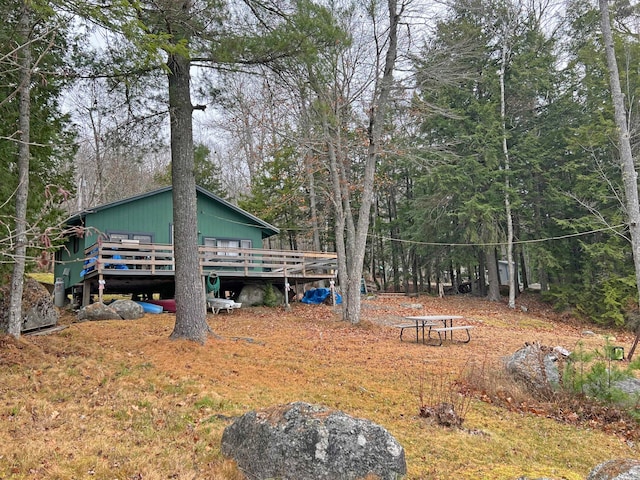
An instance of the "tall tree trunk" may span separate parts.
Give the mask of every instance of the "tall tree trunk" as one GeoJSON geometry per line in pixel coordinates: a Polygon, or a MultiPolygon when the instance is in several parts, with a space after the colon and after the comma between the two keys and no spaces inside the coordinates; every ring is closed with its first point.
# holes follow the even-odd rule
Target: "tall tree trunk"
{"type": "Polygon", "coordinates": [[[500,282],[496,251],[495,247],[489,247],[486,256],[489,287],[487,297],[488,301],[501,301],[500,290],[500,282]]]}
{"type": "Polygon", "coordinates": [[[397,211],[395,203],[395,188],[389,188],[387,195],[387,208],[388,214],[391,257],[391,262],[393,273],[393,284],[394,292],[399,292],[401,289],[401,280],[404,286],[404,279],[401,277],[406,270],[401,271],[400,264],[404,263],[402,249],[399,241],[399,235],[397,223],[397,211]]]}
{"type": "Polygon", "coordinates": [[[415,247],[411,249],[411,263],[413,266],[413,293],[420,294],[420,285],[422,282],[422,274],[418,267],[418,256],[415,247]]]}
{"type": "MultiPolygon", "coordinates": [[[[321,251],[322,247],[320,239],[320,230],[316,188],[315,183],[315,174],[316,166],[314,160],[315,157],[312,146],[307,146],[307,151],[304,155],[303,159],[306,178],[309,191],[308,195],[309,202],[312,232],[312,249],[315,251],[321,251]]],[[[302,127],[308,139],[312,137],[310,126],[310,116],[308,110],[308,94],[307,96],[306,86],[300,88],[301,102],[301,119],[302,127]]]]}
{"type": "MultiPolygon", "coordinates": [[[[371,239],[370,243],[369,264],[369,271],[371,275],[371,279],[374,284],[378,285],[377,276],[378,272],[377,271],[378,265],[376,259],[384,253],[381,251],[377,252],[378,246],[377,236],[374,232],[374,235],[371,239]]],[[[378,198],[376,195],[376,198],[372,205],[371,220],[375,226],[375,220],[378,215],[378,198]]]]}
{"type": "Polygon", "coordinates": [[[343,319],[352,323],[360,323],[360,280],[364,258],[364,252],[369,230],[369,214],[373,200],[373,191],[374,179],[382,134],[382,127],[389,100],[398,50],[398,25],[400,21],[396,0],[387,0],[389,15],[389,27],[387,39],[387,51],[385,58],[382,76],[378,84],[369,116],[368,139],[369,143],[364,173],[364,181],[362,187],[362,197],[358,214],[358,225],[354,232],[354,236],[350,245],[353,256],[349,258],[350,262],[343,308],[343,319]]]}
{"type": "Polygon", "coordinates": [[[322,247],[320,242],[319,219],[317,204],[317,198],[316,193],[314,172],[310,165],[311,159],[306,157],[305,166],[307,170],[307,176],[309,192],[309,200],[312,230],[312,245],[314,251],[321,251],[322,247]]]}
{"type": "Polygon", "coordinates": [[[190,95],[190,60],[179,54],[170,54],[167,64],[169,71],[168,75],[171,140],[174,236],[176,319],[171,339],[183,338],[203,343],[207,336],[209,329],[206,319],[206,303],[204,289],[200,273],[198,260],[197,207],[196,185],[194,171],[194,156],[192,122],[193,108],[190,95]]]}
{"type": "Polygon", "coordinates": [[[320,78],[313,74],[309,77],[310,83],[320,101],[318,105],[327,154],[331,189],[331,201],[334,207],[335,237],[338,262],[338,274],[343,300],[343,320],[353,323],[358,323],[360,319],[361,300],[360,294],[366,245],[370,222],[370,215],[373,198],[374,175],[378,158],[382,126],[393,79],[393,71],[397,54],[397,29],[400,16],[397,12],[396,0],[388,0],[390,23],[385,41],[375,44],[385,46],[387,50],[384,62],[382,62],[382,48],[377,51],[376,64],[383,63],[382,76],[376,78],[372,100],[369,110],[368,145],[364,163],[362,184],[355,188],[351,181],[353,177],[347,151],[341,146],[343,124],[342,119],[342,109],[347,108],[344,104],[345,97],[338,92],[335,84],[332,88],[316,81],[320,78]],[[352,204],[352,195],[356,190],[359,196],[360,206],[356,213],[352,204]]]}
{"type": "Polygon", "coordinates": [[[599,0],[602,32],[610,79],[611,93],[614,108],[616,125],[618,129],[620,157],[625,196],[627,219],[629,228],[638,294],[640,300],[640,213],[637,178],[630,142],[630,137],[623,94],[621,88],[612,34],[607,0],[599,0]]]}
{"type": "Polygon", "coordinates": [[[474,292],[476,294],[484,297],[487,293],[486,284],[486,278],[485,274],[486,268],[486,255],[484,250],[478,250],[478,291],[474,292]]]}
{"type": "Polygon", "coordinates": [[[18,161],[19,181],[16,193],[15,244],[14,255],[14,266],[12,274],[9,308],[8,325],[8,334],[19,339],[21,333],[22,315],[22,300],[26,262],[27,234],[27,206],[29,187],[30,153],[30,94],[32,59],[32,55],[30,42],[31,12],[28,2],[22,2],[22,10],[19,24],[22,46],[19,50],[20,83],[18,87],[19,107],[19,152],[18,161]]]}
{"type": "MultiPolygon", "coordinates": [[[[326,140],[327,154],[329,162],[329,167],[330,179],[332,186],[333,195],[331,199],[333,203],[335,215],[334,221],[336,250],[338,263],[338,277],[342,287],[346,287],[348,272],[346,243],[345,240],[346,208],[345,203],[345,194],[342,187],[343,183],[340,177],[340,163],[337,157],[339,149],[334,142],[338,140],[339,136],[339,130],[337,127],[334,132],[329,123],[326,112],[322,111],[322,121],[323,135],[326,140]]],[[[343,291],[343,305],[347,303],[346,291],[343,291]]]]}
{"type": "Polygon", "coordinates": [[[516,285],[515,272],[515,263],[513,259],[513,237],[514,239],[510,194],[510,160],[507,142],[506,119],[506,110],[505,79],[508,49],[505,32],[503,39],[501,58],[501,66],[499,72],[500,88],[502,139],[502,145],[504,161],[505,187],[504,200],[507,225],[507,255],[509,290],[509,294],[508,307],[515,308],[516,285]]]}

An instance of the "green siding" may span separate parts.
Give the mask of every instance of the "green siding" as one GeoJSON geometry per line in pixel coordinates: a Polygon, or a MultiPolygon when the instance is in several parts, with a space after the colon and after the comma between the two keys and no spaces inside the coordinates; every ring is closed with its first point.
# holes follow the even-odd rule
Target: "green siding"
{"type": "Polygon", "coordinates": [[[200,195],[198,195],[198,204],[199,244],[203,246],[205,237],[211,237],[219,239],[250,239],[252,242],[252,248],[262,248],[262,228],[258,225],[252,222],[245,216],[210,198],[200,195]]]}
{"type": "MultiPolygon", "coordinates": [[[[65,278],[65,287],[69,287],[81,281],[80,273],[83,267],[84,250],[97,242],[99,234],[118,232],[152,234],[154,243],[171,244],[170,237],[171,226],[173,222],[172,193],[169,188],[148,195],[144,195],[98,208],[74,219],[77,225],[83,218],[85,227],[89,229],[87,234],[78,240],[77,252],[74,252],[74,239],[70,238],[58,255],[59,259],[55,267],[55,278],[62,277],[65,268],[70,268],[70,275],[65,278]]],[[[204,238],[209,237],[219,239],[251,239],[252,248],[263,248],[262,239],[267,236],[264,225],[260,225],[258,220],[203,193],[199,190],[197,194],[198,224],[198,243],[204,245],[204,238]]]]}
{"type": "MultiPolygon", "coordinates": [[[[106,234],[112,232],[147,233],[153,235],[154,243],[170,243],[170,226],[172,222],[172,199],[171,190],[148,197],[141,198],[135,201],[108,208],[86,216],[86,226],[95,228],[99,232],[106,234]]],[[[96,242],[94,238],[89,244],[96,242]]]]}

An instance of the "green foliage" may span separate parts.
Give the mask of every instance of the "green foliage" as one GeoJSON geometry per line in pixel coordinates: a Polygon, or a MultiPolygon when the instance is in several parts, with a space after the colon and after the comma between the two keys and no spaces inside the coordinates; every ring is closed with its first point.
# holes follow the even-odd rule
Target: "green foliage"
{"type": "Polygon", "coordinates": [[[563,386],[576,393],[581,393],[608,404],[627,405],[634,405],[637,400],[614,385],[616,382],[634,377],[634,371],[640,370],[640,360],[625,364],[612,359],[612,351],[613,347],[608,340],[603,349],[590,352],[585,351],[582,343],[578,344],[578,349],[571,354],[563,373],[563,386]]]}
{"type": "Polygon", "coordinates": [[[552,284],[549,290],[541,292],[541,299],[546,302],[551,304],[555,310],[560,312],[568,310],[574,307],[573,299],[575,298],[575,291],[580,289],[582,285],[566,284],[552,284]]]}
{"type": "Polygon", "coordinates": [[[276,151],[272,159],[265,161],[259,177],[254,180],[250,197],[243,198],[239,203],[240,207],[277,226],[291,247],[295,248],[298,236],[308,232],[306,213],[308,209],[308,201],[306,197],[305,178],[304,170],[298,150],[292,146],[284,146],[276,151]]]}
{"type": "MultiPolygon", "coordinates": [[[[220,168],[210,157],[210,149],[206,146],[202,144],[198,144],[194,146],[194,169],[196,184],[212,193],[224,198],[227,194],[222,185],[220,178],[220,168]]],[[[157,172],[154,176],[154,180],[161,185],[171,185],[171,165],[169,164],[163,171],[157,172]]]]}
{"type": "MultiPolygon", "coordinates": [[[[48,248],[60,230],[58,225],[64,214],[60,205],[73,190],[73,171],[71,160],[75,152],[75,134],[68,115],[61,113],[60,100],[68,80],[66,76],[59,74],[68,68],[67,51],[71,48],[69,31],[65,19],[58,17],[45,3],[33,2],[33,40],[29,43],[34,61],[30,97],[31,102],[30,129],[30,162],[29,195],[27,202],[28,243],[38,248],[48,248]]],[[[9,254],[13,240],[8,234],[15,228],[15,193],[18,183],[18,170],[17,165],[19,144],[16,140],[18,129],[18,99],[15,86],[20,83],[19,72],[14,61],[17,47],[25,45],[30,39],[19,38],[17,26],[19,9],[14,1],[0,5],[3,21],[0,27],[0,56],[6,60],[0,63],[0,75],[3,79],[0,86],[0,115],[3,120],[0,124],[0,136],[4,139],[0,144],[0,170],[4,173],[0,185],[0,228],[0,274],[6,273],[11,266],[9,254]]],[[[27,269],[33,267],[33,262],[28,262],[27,269]]]]}
{"type": "Polygon", "coordinates": [[[579,312],[591,318],[600,324],[622,326],[625,322],[625,309],[633,299],[637,296],[637,292],[635,284],[635,277],[630,276],[626,277],[612,277],[593,285],[591,289],[587,289],[580,295],[576,307],[579,312]]]}
{"type": "Polygon", "coordinates": [[[272,285],[273,284],[267,283],[264,290],[264,297],[263,302],[265,306],[270,307],[274,307],[278,305],[278,301],[272,285]]]}
{"type": "Polygon", "coordinates": [[[625,277],[610,277],[591,284],[587,282],[561,285],[556,284],[552,285],[549,291],[541,293],[543,300],[552,304],[556,310],[561,311],[570,309],[599,324],[610,326],[621,326],[625,325],[626,320],[631,311],[637,303],[637,293],[634,276],[630,275],[625,277]]]}

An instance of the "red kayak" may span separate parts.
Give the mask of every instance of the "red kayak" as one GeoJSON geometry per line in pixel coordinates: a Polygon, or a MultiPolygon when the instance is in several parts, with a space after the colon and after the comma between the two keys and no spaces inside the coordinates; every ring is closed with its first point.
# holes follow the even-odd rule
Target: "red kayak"
{"type": "Polygon", "coordinates": [[[152,299],[154,300],[146,300],[147,303],[150,303],[156,305],[162,306],[163,310],[167,312],[174,313],[176,312],[176,304],[175,299],[164,299],[158,300],[152,299]]]}

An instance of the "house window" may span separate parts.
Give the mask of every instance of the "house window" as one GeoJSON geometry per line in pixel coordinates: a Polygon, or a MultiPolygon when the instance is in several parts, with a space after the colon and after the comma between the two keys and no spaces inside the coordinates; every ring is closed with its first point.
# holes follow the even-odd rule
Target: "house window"
{"type": "Polygon", "coordinates": [[[126,240],[129,239],[129,235],[126,233],[113,233],[113,232],[107,234],[108,238],[110,242],[118,242],[124,239],[126,240]]]}
{"type": "Polygon", "coordinates": [[[121,232],[107,232],[107,236],[110,242],[120,242],[123,240],[138,240],[138,243],[144,244],[145,243],[153,243],[154,234],[147,233],[121,232]]]}
{"type": "MultiPolygon", "coordinates": [[[[217,247],[240,248],[247,249],[252,247],[252,241],[248,239],[221,239],[210,237],[204,237],[204,245],[207,246],[217,247]]],[[[218,251],[217,254],[219,256],[238,256],[240,252],[228,251],[218,251]]]]}
{"type": "Polygon", "coordinates": [[[153,236],[149,234],[133,234],[131,239],[137,240],[142,244],[148,244],[153,243],[153,236]]]}

